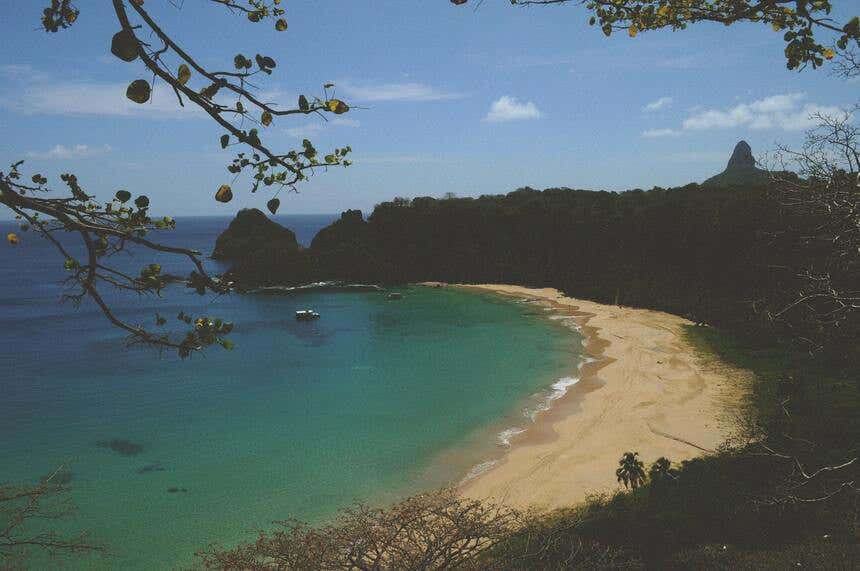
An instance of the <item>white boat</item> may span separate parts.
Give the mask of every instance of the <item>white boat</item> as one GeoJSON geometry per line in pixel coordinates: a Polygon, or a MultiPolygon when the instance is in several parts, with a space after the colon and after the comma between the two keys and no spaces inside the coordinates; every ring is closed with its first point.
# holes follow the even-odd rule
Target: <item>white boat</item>
{"type": "Polygon", "coordinates": [[[297,321],[309,321],[320,318],[320,314],[312,310],[309,309],[305,310],[300,310],[295,313],[297,321]]]}

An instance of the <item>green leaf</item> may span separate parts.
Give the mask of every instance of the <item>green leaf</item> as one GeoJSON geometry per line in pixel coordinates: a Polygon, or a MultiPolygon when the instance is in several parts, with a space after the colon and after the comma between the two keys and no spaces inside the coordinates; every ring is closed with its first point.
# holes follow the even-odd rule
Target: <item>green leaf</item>
{"type": "Polygon", "coordinates": [[[111,44],[111,53],[123,61],[130,62],[135,60],[138,56],[138,43],[134,35],[124,30],[113,36],[111,44]]]}
{"type": "Polygon", "coordinates": [[[145,103],[150,99],[151,89],[149,84],[146,80],[138,79],[129,84],[126,94],[127,98],[139,104],[145,103]]]}
{"type": "Polygon", "coordinates": [[[178,69],[177,80],[182,85],[186,84],[190,78],[191,74],[189,67],[185,64],[181,64],[178,69]]]}
{"type": "Polygon", "coordinates": [[[220,144],[222,148],[226,148],[229,143],[230,136],[227,134],[225,134],[220,137],[220,144]]]}
{"type": "Polygon", "coordinates": [[[115,193],[115,197],[119,202],[124,203],[131,199],[131,193],[125,190],[120,190],[115,193]]]}

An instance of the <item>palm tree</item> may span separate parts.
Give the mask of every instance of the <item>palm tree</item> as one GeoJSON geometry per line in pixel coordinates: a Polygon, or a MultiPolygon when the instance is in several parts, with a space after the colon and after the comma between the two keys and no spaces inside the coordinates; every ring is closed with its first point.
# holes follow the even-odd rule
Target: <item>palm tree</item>
{"type": "Polygon", "coordinates": [[[660,457],[650,466],[648,474],[649,478],[652,482],[664,481],[668,479],[677,479],[677,470],[671,467],[671,461],[664,457],[660,457]]]}
{"type": "Polygon", "coordinates": [[[638,452],[625,452],[619,461],[619,467],[616,471],[617,481],[624,484],[625,487],[636,489],[645,482],[646,476],[643,462],[638,459],[638,452]]]}

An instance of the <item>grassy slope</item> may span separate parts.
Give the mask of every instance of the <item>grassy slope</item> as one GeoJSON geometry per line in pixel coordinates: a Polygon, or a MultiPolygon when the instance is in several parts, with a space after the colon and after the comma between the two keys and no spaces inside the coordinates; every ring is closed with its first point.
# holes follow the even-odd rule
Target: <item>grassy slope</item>
{"type": "MultiPolygon", "coordinates": [[[[681,465],[676,480],[652,482],[634,492],[594,498],[582,506],[535,518],[527,530],[512,538],[493,555],[493,567],[513,569],[597,569],[601,568],[696,569],[782,569],[799,566],[818,569],[851,569],[860,563],[857,495],[847,492],[825,502],[768,505],[769,499],[780,495],[779,487],[793,470],[792,462],[761,454],[760,446],[737,447],[681,465]]],[[[826,464],[838,464],[860,453],[860,392],[855,368],[801,355],[781,345],[723,335],[710,328],[689,327],[688,337],[697,348],[720,361],[754,371],[757,380],[750,389],[749,408],[742,415],[769,434],[768,445],[801,459],[808,472],[826,464]],[[782,411],[782,401],[789,414],[782,411]]],[[[826,483],[817,481],[799,490],[808,497],[819,497],[853,474],[860,483],[860,470],[854,465],[826,483]]]]}

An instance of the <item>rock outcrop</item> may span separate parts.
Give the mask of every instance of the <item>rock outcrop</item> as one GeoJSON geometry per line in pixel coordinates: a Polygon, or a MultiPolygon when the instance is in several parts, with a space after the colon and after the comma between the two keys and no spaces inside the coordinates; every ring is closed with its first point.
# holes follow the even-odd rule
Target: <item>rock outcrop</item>
{"type": "Polygon", "coordinates": [[[292,252],[300,250],[295,234],[290,230],[269,219],[264,213],[257,209],[242,209],[236,216],[227,229],[218,236],[211,258],[226,260],[237,260],[265,250],[287,251],[292,252]]]}
{"type": "Polygon", "coordinates": [[[706,180],[701,186],[720,187],[767,184],[770,180],[769,172],[758,168],[750,146],[747,142],[742,140],[736,145],[725,170],[721,173],[706,180]]]}

